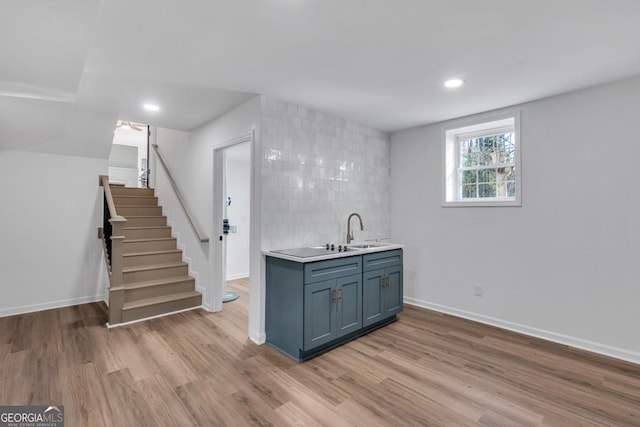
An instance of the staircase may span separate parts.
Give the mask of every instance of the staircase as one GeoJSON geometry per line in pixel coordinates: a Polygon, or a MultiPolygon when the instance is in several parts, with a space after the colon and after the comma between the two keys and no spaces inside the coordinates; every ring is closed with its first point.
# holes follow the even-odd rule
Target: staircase
{"type": "Polygon", "coordinates": [[[188,264],[182,261],[182,251],[178,249],[176,239],[171,236],[171,227],[167,226],[166,219],[152,189],[109,186],[118,215],[127,218],[122,229],[122,279],[121,294],[118,298],[122,301],[122,323],[200,306],[202,302],[202,295],[195,290],[195,281],[188,273],[188,264]]]}

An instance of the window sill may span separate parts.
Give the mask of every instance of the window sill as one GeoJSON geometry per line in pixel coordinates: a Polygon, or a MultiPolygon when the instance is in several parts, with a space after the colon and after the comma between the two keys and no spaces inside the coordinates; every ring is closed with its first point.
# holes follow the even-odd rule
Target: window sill
{"type": "Polygon", "coordinates": [[[522,205],[521,200],[479,200],[477,201],[448,201],[442,202],[441,207],[445,208],[466,207],[521,207],[522,205]]]}

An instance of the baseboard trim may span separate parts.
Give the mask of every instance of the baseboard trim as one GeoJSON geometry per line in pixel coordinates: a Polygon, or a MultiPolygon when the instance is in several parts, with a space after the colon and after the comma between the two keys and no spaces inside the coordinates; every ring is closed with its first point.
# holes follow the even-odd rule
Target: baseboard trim
{"type": "Polygon", "coordinates": [[[202,308],[202,306],[197,306],[188,308],[160,314],[152,316],[121,323],[113,324],[106,323],[107,329],[111,329],[123,326],[125,326],[141,322],[154,319],[168,316],[180,313],[202,308]]]}
{"type": "Polygon", "coordinates": [[[202,304],[202,308],[208,312],[214,312],[211,306],[206,298],[206,294],[207,290],[204,288],[198,285],[198,279],[196,279],[196,284],[195,289],[196,291],[201,293],[202,295],[202,299],[203,303],[202,304]]]}
{"type": "Polygon", "coordinates": [[[635,352],[599,343],[532,327],[463,310],[452,307],[421,300],[409,297],[404,297],[404,303],[410,305],[428,309],[439,312],[508,330],[530,336],[588,351],[610,357],[637,364],[640,364],[640,353],[635,352]]]}
{"type": "Polygon", "coordinates": [[[107,296],[103,294],[90,296],[50,302],[27,305],[2,309],[0,309],[0,317],[4,317],[16,315],[25,314],[41,311],[66,307],[89,303],[100,302],[107,300],[107,296]]]}
{"type": "Polygon", "coordinates": [[[247,272],[248,273],[243,273],[232,275],[227,275],[226,279],[227,281],[245,278],[249,278],[249,273],[247,272]]]}
{"type": "Polygon", "coordinates": [[[259,333],[251,331],[250,332],[249,337],[251,341],[258,345],[263,345],[266,341],[266,334],[264,333],[259,333]]]}

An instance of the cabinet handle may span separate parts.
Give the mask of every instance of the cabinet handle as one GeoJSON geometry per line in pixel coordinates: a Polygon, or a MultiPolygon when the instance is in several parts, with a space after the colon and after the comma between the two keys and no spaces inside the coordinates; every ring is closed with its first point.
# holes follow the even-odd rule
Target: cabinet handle
{"type": "Polygon", "coordinates": [[[336,291],[336,289],[333,289],[332,293],[333,297],[333,303],[336,304],[337,304],[336,291]]]}
{"type": "Polygon", "coordinates": [[[385,276],[385,287],[388,288],[390,287],[390,278],[387,274],[387,276],[385,276]]]}
{"type": "Polygon", "coordinates": [[[386,276],[383,276],[381,282],[382,280],[382,288],[386,288],[386,276]]]}
{"type": "Polygon", "coordinates": [[[340,288],[338,290],[338,296],[337,300],[340,301],[342,300],[342,296],[343,290],[344,289],[340,288]]]}

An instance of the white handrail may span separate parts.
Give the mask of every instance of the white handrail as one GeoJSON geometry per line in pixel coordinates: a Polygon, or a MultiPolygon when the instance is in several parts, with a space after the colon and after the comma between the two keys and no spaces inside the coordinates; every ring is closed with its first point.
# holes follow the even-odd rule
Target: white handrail
{"type": "Polygon", "coordinates": [[[171,172],[157,145],[158,144],[151,144],[167,175],[169,181],[190,223],[201,243],[209,242],[209,238],[202,230],[194,216],[193,216],[189,207],[172,176],[171,172]]]}

